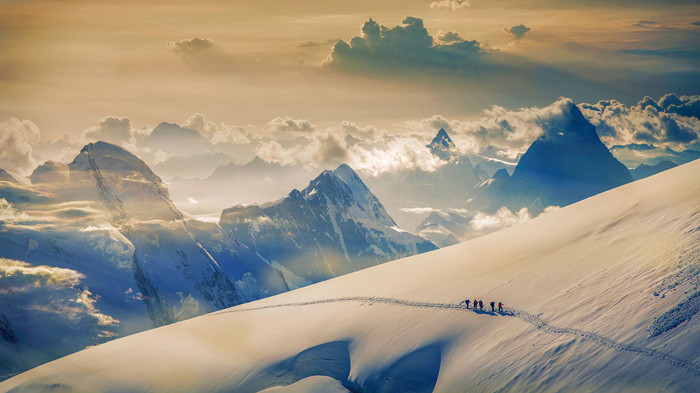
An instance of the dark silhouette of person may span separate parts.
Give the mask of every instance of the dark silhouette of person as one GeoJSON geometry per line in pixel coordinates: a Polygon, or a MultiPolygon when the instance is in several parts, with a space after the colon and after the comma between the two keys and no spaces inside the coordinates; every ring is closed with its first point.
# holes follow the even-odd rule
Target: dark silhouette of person
{"type": "Polygon", "coordinates": [[[503,310],[503,304],[504,303],[500,302],[498,304],[499,313],[500,311],[502,314],[503,310]]]}
{"type": "Polygon", "coordinates": [[[483,301],[479,300],[479,302],[478,302],[480,310],[483,311],[483,301]]]}
{"type": "Polygon", "coordinates": [[[473,305],[474,310],[476,310],[478,306],[478,301],[475,299],[474,298],[473,305]]]}
{"type": "Polygon", "coordinates": [[[495,302],[493,301],[492,302],[491,300],[490,305],[493,313],[495,310],[495,302]]]}
{"type": "Polygon", "coordinates": [[[465,300],[466,308],[469,309],[470,300],[465,300]]]}

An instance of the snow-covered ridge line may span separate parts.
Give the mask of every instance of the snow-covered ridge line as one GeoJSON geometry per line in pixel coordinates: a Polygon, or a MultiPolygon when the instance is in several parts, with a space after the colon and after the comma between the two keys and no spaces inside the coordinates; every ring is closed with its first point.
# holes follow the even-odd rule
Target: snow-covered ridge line
{"type": "Polygon", "coordinates": [[[374,303],[388,304],[393,306],[452,311],[470,312],[482,315],[514,317],[533,326],[538,330],[552,334],[571,335],[603,346],[621,352],[629,352],[660,360],[670,365],[679,367],[696,376],[700,376],[700,365],[660,351],[653,349],[624,344],[591,332],[579,329],[554,326],[543,320],[538,316],[522,310],[510,308],[504,312],[497,312],[469,309],[465,307],[460,303],[443,303],[414,301],[394,298],[365,296],[350,296],[352,297],[332,298],[301,302],[293,302],[254,307],[237,307],[208,314],[205,316],[215,316],[221,314],[243,312],[249,312],[267,309],[310,306],[330,303],[355,302],[371,306],[374,303]]]}

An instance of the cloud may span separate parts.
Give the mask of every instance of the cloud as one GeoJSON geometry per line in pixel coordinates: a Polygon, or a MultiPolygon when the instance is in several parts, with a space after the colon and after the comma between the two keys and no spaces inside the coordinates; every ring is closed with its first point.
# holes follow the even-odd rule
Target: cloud
{"type": "Polygon", "coordinates": [[[658,145],[669,145],[685,147],[685,144],[697,141],[700,133],[700,96],[677,96],[673,94],[667,94],[657,101],[647,96],[635,106],[629,107],[615,100],[603,100],[593,104],[582,104],[581,109],[585,116],[595,125],[602,140],[609,146],[643,142],[658,145]]]}
{"type": "MultiPolygon", "coordinates": [[[[396,73],[398,69],[413,68],[429,68],[437,70],[449,70],[463,75],[474,74],[478,65],[480,57],[487,52],[477,41],[458,40],[448,43],[434,40],[428,33],[421,18],[406,17],[400,25],[390,28],[380,25],[371,18],[361,27],[362,35],[354,37],[348,42],[340,40],[335,44],[329,59],[325,62],[324,66],[357,71],[369,71],[389,73],[396,73]]],[[[455,38],[453,34],[449,37],[455,38]]]]}
{"type": "Polygon", "coordinates": [[[686,96],[678,96],[675,94],[671,93],[663,96],[658,100],[658,102],[647,96],[638,103],[638,108],[642,110],[649,106],[653,107],[658,110],[668,113],[673,113],[687,117],[695,117],[696,119],[700,119],[700,95],[686,96]]]}
{"type": "Polygon", "coordinates": [[[245,144],[250,143],[250,135],[244,128],[228,124],[222,122],[218,124],[210,120],[205,119],[203,115],[198,113],[191,116],[180,126],[197,131],[212,142],[215,143],[223,143],[227,142],[237,144],[245,144]]]}
{"type": "Polygon", "coordinates": [[[516,38],[514,39],[522,39],[525,35],[527,33],[532,29],[522,24],[519,25],[513,26],[509,28],[506,28],[505,31],[511,34],[516,38]]]}
{"type": "Polygon", "coordinates": [[[444,43],[451,43],[464,41],[464,39],[456,32],[452,31],[449,31],[445,32],[440,32],[438,35],[438,40],[444,43]]]}
{"type": "Polygon", "coordinates": [[[170,52],[181,56],[184,58],[188,58],[198,53],[202,52],[211,48],[215,46],[214,42],[208,39],[202,39],[194,37],[189,39],[183,39],[179,41],[171,42],[167,42],[166,46],[170,52]]]}
{"type": "Polygon", "coordinates": [[[469,214],[469,209],[457,208],[440,209],[429,207],[412,207],[410,208],[403,208],[399,209],[400,211],[413,214],[422,215],[429,213],[436,212],[444,214],[456,213],[457,214],[469,214]]]}
{"type": "MultiPolygon", "coordinates": [[[[255,152],[265,160],[286,164],[299,164],[309,168],[320,168],[335,163],[345,162],[357,170],[371,176],[415,169],[432,172],[446,163],[432,155],[426,145],[440,128],[447,130],[459,149],[466,154],[471,153],[511,162],[515,161],[545,130],[558,129],[568,123],[574,101],[568,98],[561,98],[547,106],[512,109],[496,106],[483,110],[480,118],[473,120],[453,120],[441,115],[434,115],[425,119],[394,124],[391,132],[377,129],[370,125],[361,127],[350,121],[341,122],[340,127],[304,132],[302,136],[284,140],[273,136],[262,143],[255,152]]],[[[609,146],[639,142],[684,146],[697,140],[700,124],[698,118],[698,96],[678,96],[670,94],[656,100],[646,97],[635,107],[628,107],[616,101],[601,101],[595,104],[578,104],[582,112],[595,126],[602,140],[609,146]]],[[[297,130],[299,125],[277,128],[297,130]]],[[[295,122],[279,120],[280,125],[295,122]]]]}
{"type": "Polygon", "coordinates": [[[325,41],[308,41],[299,45],[299,47],[303,48],[318,47],[325,46],[329,46],[333,45],[339,41],[339,39],[329,39],[325,41]]]}
{"type": "Polygon", "coordinates": [[[636,48],[619,50],[615,53],[626,55],[656,57],[668,58],[689,59],[695,59],[700,58],[700,51],[696,50],[690,50],[682,48],[674,47],[672,48],[646,49],[636,48]]]}
{"type": "Polygon", "coordinates": [[[429,172],[433,172],[442,166],[446,164],[446,162],[433,155],[423,141],[417,139],[412,137],[397,137],[388,141],[385,147],[365,147],[357,145],[352,148],[351,155],[350,166],[373,176],[377,176],[387,172],[393,173],[406,170],[413,170],[418,169],[429,172]]]}
{"type": "Polygon", "coordinates": [[[130,119],[125,117],[108,116],[99,120],[97,125],[89,128],[84,132],[84,137],[85,141],[103,141],[115,144],[121,145],[131,142],[132,132],[130,119]]]}
{"type": "Polygon", "coordinates": [[[522,208],[517,212],[513,212],[505,207],[501,207],[495,214],[491,215],[481,212],[475,214],[471,222],[472,228],[477,231],[486,231],[490,232],[527,221],[532,218],[527,208],[522,208]]]}
{"type": "Polygon", "coordinates": [[[658,22],[650,20],[639,20],[638,22],[632,25],[632,26],[637,27],[644,27],[655,26],[659,24],[658,22]]]}
{"type": "Polygon", "coordinates": [[[461,8],[468,7],[470,4],[469,0],[441,0],[435,1],[430,3],[430,9],[447,9],[456,10],[461,8]]]}
{"type": "Polygon", "coordinates": [[[26,214],[18,212],[11,203],[9,203],[5,198],[0,198],[0,223],[7,222],[11,223],[16,221],[28,219],[28,217],[26,214]]]}
{"type": "Polygon", "coordinates": [[[347,134],[357,137],[360,141],[365,142],[375,142],[380,137],[379,133],[375,127],[370,125],[361,127],[356,124],[352,122],[346,121],[342,121],[340,125],[341,130],[347,134]]]}
{"type": "Polygon", "coordinates": [[[268,126],[274,131],[281,132],[307,132],[314,131],[316,128],[311,122],[305,119],[294,119],[291,117],[278,117],[268,122],[268,126]]]}
{"type": "Polygon", "coordinates": [[[333,132],[317,132],[309,137],[288,146],[284,146],[274,139],[269,139],[265,141],[257,148],[256,153],[262,159],[269,162],[274,162],[285,165],[291,164],[300,165],[310,168],[323,168],[336,166],[342,163],[346,163],[350,159],[350,155],[347,144],[341,136],[333,132]]]}
{"type": "Polygon", "coordinates": [[[489,152],[488,156],[511,161],[517,158],[519,154],[523,153],[536,138],[543,133],[543,125],[563,123],[568,113],[567,109],[574,102],[567,98],[561,98],[548,106],[513,109],[496,106],[483,110],[481,119],[468,121],[450,120],[441,115],[437,115],[418,121],[410,121],[402,123],[403,127],[417,134],[432,135],[440,128],[444,128],[450,135],[460,149],[466,153],[478,153],[489,152]]]}
{"type": "Polygon", "coordinates": [[[119,320],[100,311],[97,306],[98,297],[85,286],[85,276],[75,270],[42,265],[35,266],[22,261],[0,258],[0,297],[12,307],[2,312],[16,334],[20,347],[36,349],[26,359],[30,364],[44,361],[41,354],[56,357],[80,350],[89,345],[96,345],[115,335],[119,320]],[[37,327],[51,334],[36,334],[37,327]]]}
{"type": "Polygon", "coordinates": [[[37,158],[33,149],[32,144],[38,142],[40,137],[40,132],[37,126],[32,122],[28,120],[21,120],[11,117],[0,123],[0,168],[10,171],[25,173],[33,168],[37,163],[37,158]]]}
{"type": "Polygon", "coordinates": [[[105,327],[115,325],[120,321],[101,313],[95,306],[95,296],[80,283],[86,277],[75,270],[42,265],[34,266],[22,261],[0,258],[0,279],[3,283],[0,293],[7,300],[18,310],[33,314],[45,314],[41,317],[35,315],[34,318],[46,318],[59,321],[73,327],[80,323],[105,327]]]}

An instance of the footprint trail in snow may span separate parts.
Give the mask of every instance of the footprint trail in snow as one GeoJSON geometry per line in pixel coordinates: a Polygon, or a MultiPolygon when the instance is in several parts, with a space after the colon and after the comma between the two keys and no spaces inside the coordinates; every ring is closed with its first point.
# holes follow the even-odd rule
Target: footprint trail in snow
{"type": "Polygon", "coordinates": [[[466,311],[493,316],[499,316],[514,317],[533,326],[537,329],[546,333],[573,336],[622,352],[628,352],[659,360],[673,366],[681,368],[694,375],[700,376],[700,367],[694,363],[657,350],[620,343],[594,333],[578,329],[559,327],[551,325],[537,316],[521,310],[509,308],[505,313],[499,313],[467,309],[460,304],[447,303],[424,302],[381,297],[357,296],[351,297],[333,298],[302,302],[283,303],[264,306],[224,310],[212,313],[207,315],[215,315],[227,313],[246,312],[267,309],[293,307],[299,307],[331,303],[353,302],[367,304],[379,303],[394,306],[429,309],[444,310],[466,311]]]}

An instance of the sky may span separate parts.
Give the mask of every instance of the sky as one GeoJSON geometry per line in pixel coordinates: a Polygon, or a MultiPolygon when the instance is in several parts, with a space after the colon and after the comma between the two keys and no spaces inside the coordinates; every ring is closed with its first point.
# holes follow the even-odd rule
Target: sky
{"type": "MultiPolygon", "coordinates": [[[[309,131],[343,130],[343,125],[401,134],[413,133],[420,123],[427,135],[433,133],[431,118],[451,122],[484,122],[494,111],[552,107],[561,97],[593,105],[602,100],[613,100],[629,109],[648,96],[656,100],[669,93],[692,97],[700,91],[700,4],[688,1],[513,1],[507,0],[305,1],[150,1],[30,1],[3,0],[0,21],[0,128],[12,142],[11,129],[25,139],[11,153],[58,139],[80,145],[104,125],[121,126],[131,134],[146,133],[162,121],[187,125],[196,113],[219,128],[227,128],[228,142],[254,142],[252,150],[264,154],[296,136],[274,134],[279,131],[309,131]]],[[[8,169],[26,173],[31,165],[49,158],[68,158],[33,152],[25,164],[8,169]]],[[[238,161],[252,158],[251,154],[241,154],[238,161]]]]}

